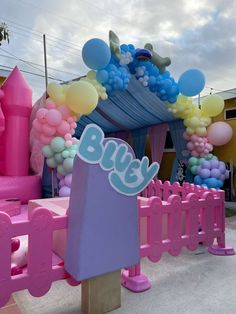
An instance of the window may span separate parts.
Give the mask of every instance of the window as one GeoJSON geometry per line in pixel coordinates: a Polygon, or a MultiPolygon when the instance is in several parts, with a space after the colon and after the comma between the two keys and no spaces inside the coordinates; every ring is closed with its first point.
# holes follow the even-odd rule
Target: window
{"type": "Polygon", "coordinates": [[[175,152],[174,146],[173,143],[171,136],[170,131],[167,131],[166,139],[165,143],[164,152],[175,152]]]}
{"type": "Polygon", "coordinates": [[[236,119],[236,107],[228,109],[226,109],[224,111],[224,119],[227,120],[236,119]]]}

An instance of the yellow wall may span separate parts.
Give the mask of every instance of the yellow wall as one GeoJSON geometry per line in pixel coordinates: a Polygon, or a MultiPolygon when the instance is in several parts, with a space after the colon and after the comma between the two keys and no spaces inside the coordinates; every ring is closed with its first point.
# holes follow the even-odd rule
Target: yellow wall
{"type": "MultiPolygon", "coordinates": [[[[219,116],[215,117],[213,122],[222,121],[227,122],[232,127],[233,131],[233,136],[230,142],[223,146],[216,147],[215,145],[213,154],[216,155],[220,160],[225,161],[232,161],[235,166],[236,164],[236,119],[228,120],[224,120],[224,110],[219,116]]],[[[225,101],[225,109],[236,107],[236,98],[232,99],[230,99],[225,101]]]]}
{"type": "Polygon", "coordinates": [[[5,77],[1,77],[0,75],[0,86],[1,86],[5,79],[5,77]]]}

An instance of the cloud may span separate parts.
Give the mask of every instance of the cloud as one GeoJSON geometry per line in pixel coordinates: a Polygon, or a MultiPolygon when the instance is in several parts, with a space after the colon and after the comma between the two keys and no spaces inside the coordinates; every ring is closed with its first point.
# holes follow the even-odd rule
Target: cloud
{"type": "MultiPolygon", "coordinates": [[[[86,41],[95,37],[108,41],[108,32],[110,28],[117,33],[122,43],[132,43],[137,47],[143,47],[146,42],[151,42],[158,52],[162,55],[171,57],[172,63],[169,69],[172,75],[176,80],[187,68],[197,68],[203,71],[206,77],[207,86],[222,90],[235,87],[236,59],[234,55],[236,46],[236,5],[234,0],[218,0],[212,1],[208,0],[181,0],[175,1],[157,0],[148,0],[144,1],[136,0],[121,0],[97,2],[87,0],[53,0],[49,1],[45,0],[38,2],[31,0],[4,0],[1,6],[1,12],[0,16],[29,28],[24,31],[16,28],[9,21],[9,27],[12,31],[10,46],[5,48],[21,58],[43,65],[43,47],[41,34],[37,31],[46,32],[47,36],[47,54],[48,66],[53,68],[72,73],[68,74],[49,69],[49,74],[64,81],[75,78],[75,74],[85,74],[88,70],[81,59],[81,48],[86,41]]],[[[27,79],[34,84],[34,100],[44,91],[45,86],[44,79],[27,74],[27,79]]],[[[21,68],[42,74],[42,72],[18,62],[21,68]]],[[[9,64],[13,66],[14,60],[10,60],[9,64]]],[[[1,63],[7,60],[2,58],[1,63]]]]}

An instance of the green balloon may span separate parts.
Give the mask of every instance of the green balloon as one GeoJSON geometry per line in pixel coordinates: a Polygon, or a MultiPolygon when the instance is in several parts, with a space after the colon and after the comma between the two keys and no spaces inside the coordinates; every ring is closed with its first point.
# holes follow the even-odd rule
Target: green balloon
{"type": "Polygon", "coordinates": [[[57,172],[62,175],[65,176],[67,174],[64,169],[62,164],[61,164],[57,166],[57,172]]]}
{"type": "Polygon", "coordinates": [[[66,158],[63,163],[63,167],[65,171],[65,172],[70,173],[72,172],[73,166],[73,158],[66,158]]]}
{"type": "Polygon", "coordinates": [[[50,144],[51,148],[54,152],[58,153],[62,152],[65,148],[65,144],[64,146],[65,140],[61,137],[57,137],[53,138],[50,144]]]}
{"type": "Polygon", "coordinates": [[[43,155],[47,158],[53,157],[54,153],[50,146],[48,145],[44,146],[42,149],[43,155]]]}
{"type": "Polygon", "coordinates": [[[74,158],[76,154],[76,150],[71,150],[70,153],[70,157],[73,158],[74,158]]]}
{"type": "Polygon", "coordinates": [[[196,165],[195,165],[191,167],[190,170],[192,174],[196,175],[197,173],[198,166],[196,165]]]}
{"type": "Polygon", "coordinates": [[[198,158],[194,157],[190,157],[192,158],[189,158],[188,163],[189,167],[194,166],[196,166],[198,163],[198,158]]]}
{"type": "Polygon", "coordinates": [[[62,157],[62,153],[56,153],[54,157],[57,162],[57,163],[61,164],[64,160],[63,155],[62,157]]]}
{"type": "Polygon", "coordinates": [[[63,151],[62,154],[63,158],[68,158],[70,155],[70,153],[68,149],[67,149],[63,151]]]}
{"type": "Polygon", "coordinates": [[[57,167],[57,163],[55,159],[53,158],[55,157],[50,157],[52,158],[48,158],[47,157],[46,162],[48,166],[48,167],[52,168],[56,168],[57,167]]]}
{"type": "Polygon", "coordinates": [[[202,158],[204,157],[200,158],[198,164],[201,164],[204,160],[205,162],[206,158],[202,158]]]}

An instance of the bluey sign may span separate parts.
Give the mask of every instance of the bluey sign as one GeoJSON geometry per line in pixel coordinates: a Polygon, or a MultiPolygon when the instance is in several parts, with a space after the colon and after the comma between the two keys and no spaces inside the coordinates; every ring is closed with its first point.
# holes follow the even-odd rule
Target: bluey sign
{"type": "Polygon", "coordinates": [[[149,160],[146,156],[141,159],[143,160],[135,159],[129,151],[132,148],[125,142],[118,144],[115,139],[106,139],[104,142],[104,134],[101,128],[94,124],[88,124],[85,128],[80,139],[77,155],[84,161],[91,164],[99,164],[102,169],[109,172],[108,179],[112,187],[119,193],[129,196],[136,195],[146,187],[157,173],[159,169],[159,165],[156,161],[149,166],[149,160]]]}

